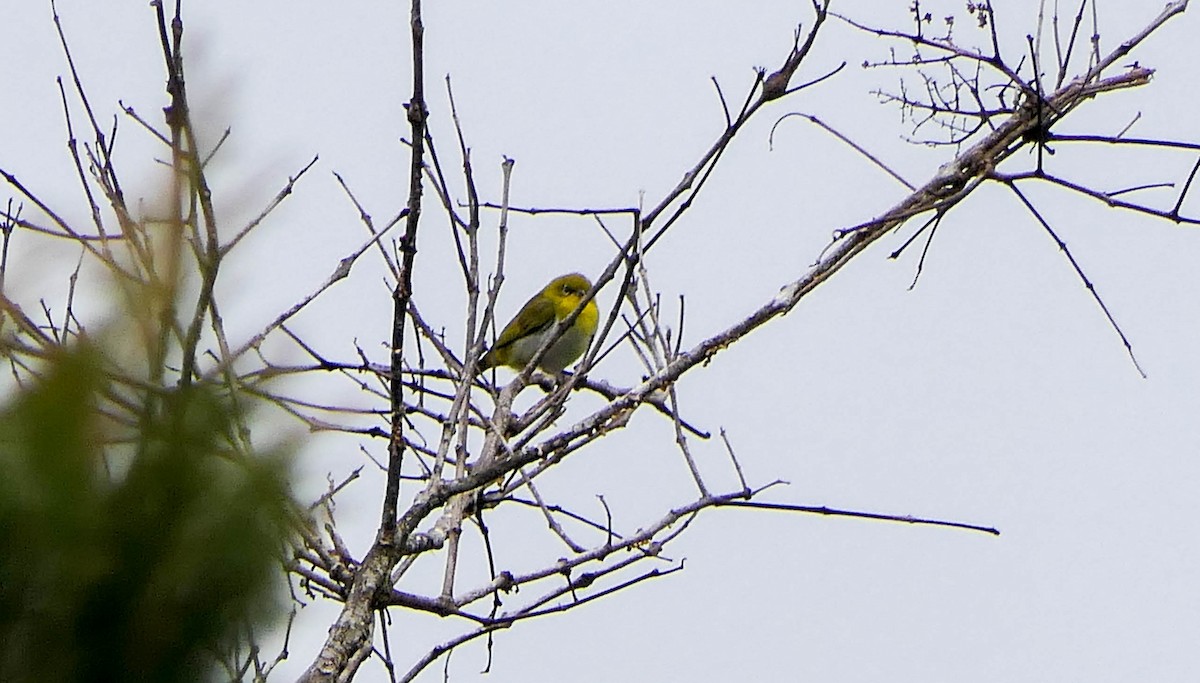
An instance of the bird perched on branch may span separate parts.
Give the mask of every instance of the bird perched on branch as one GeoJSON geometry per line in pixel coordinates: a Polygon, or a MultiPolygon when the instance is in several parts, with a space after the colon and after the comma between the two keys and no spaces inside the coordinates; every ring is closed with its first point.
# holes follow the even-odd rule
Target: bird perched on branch
{"type": "MultiPolygon", "coordinates": [[[[573,313],[592,286],[587,277],[576,272],[555,278],[525,304],[517,314],[503,329],[495,343],[482,357],[480,364],[482,370],[500,366],[522,370],[554,331],[556,324],[573,313]]],[[[580,312],[574,321],[541,357],[538,367],[544,371],[557,374],[581,356],[587,349],[597,328],[599,316],[598,306],[593,298],[580,312]]]]}

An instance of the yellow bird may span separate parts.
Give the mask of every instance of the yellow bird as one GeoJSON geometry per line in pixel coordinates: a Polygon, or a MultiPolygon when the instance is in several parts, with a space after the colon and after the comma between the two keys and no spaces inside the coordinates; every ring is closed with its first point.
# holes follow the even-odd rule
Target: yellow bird
{"type": "MultiPolygon", "coordinates": [[[[557,277],[531,298],[503,329],[493,347],[485,353],[480,362],[481,370],[501,366],[522,370],[552,333],[557,323],[567,317],[576,309],[593,284],[583,275],[574,273],[557,277]]],[[[544,371],[557,374],[581,356],[587,349],[597,328],[599,316],[598,307],[594,298],[580,312],[571,326],[549,348],[542,356],[538,366],[544,371]]]]}

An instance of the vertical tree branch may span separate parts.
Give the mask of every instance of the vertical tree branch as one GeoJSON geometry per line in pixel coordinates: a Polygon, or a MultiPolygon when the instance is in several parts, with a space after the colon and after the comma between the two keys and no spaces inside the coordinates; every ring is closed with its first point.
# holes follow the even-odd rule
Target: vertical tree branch
{"type": "Polygon", "coordinates": [[[405,321],[412,292],[412,268],[416,250],[416,235],[421,213],[422,183],[427,111],[424,99],[423,70],[423,29],[420,0],[412,0],[410,25],[411,29],[413,62],[413,93],[407,109],[411,129],[411,152],[408,209],[405,231],[398,246],[402,254],[399,276],[393,294],[393,324],[391,346],[390,394],[391,402],[391,433],[389,443],[388,473],[382,512],[379,540],[385,544],[393,543],[395,534],[401,470],[404,450],[403,431],[404,413],[402,371],[405,321]]]}
{"type": "MultiPolygon", "coordinates": [[[[401,257],[398,279],[393,294],[393,327],[391,345],[391,368],[389,385],[391,418],[387,479],[379,535],[355,575],[341,612],[333,625],[319,655],[298,680],[307,683],[352,680],[359,666],[365,658],[357,655],[370,650],[374,627],[373,611],[376,596],[387,588],[391,569],[399,557],[405,539],[397,537],[397,510],[404,445],[403,434],[404,411],[402,373],[405,322],[412,294],[412,271],[416,248],[416,235],[421,213],[422,183],[427,111],[424,99],[423,72],[423,29],[420,0],[412,0],[410,20],[413,61],[413,93],[407,109],[412,134],[409,193],[405,231],[399,242],[401,257]]],[[[411,527],[407,527],[402,534],[406,535],[411,527]]]]}

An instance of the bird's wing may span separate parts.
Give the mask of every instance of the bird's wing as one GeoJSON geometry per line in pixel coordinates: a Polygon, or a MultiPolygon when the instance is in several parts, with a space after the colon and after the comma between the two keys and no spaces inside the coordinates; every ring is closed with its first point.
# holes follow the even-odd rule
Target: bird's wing
{"type": "Polygon", "coordinates": [[[528,301],[518,313],[502,331],[495,343],[493,350],[507,346],[522,338],[542,332],[552,326],[556,320],[556,312],[553,302],[539,293],[528,301]]]}

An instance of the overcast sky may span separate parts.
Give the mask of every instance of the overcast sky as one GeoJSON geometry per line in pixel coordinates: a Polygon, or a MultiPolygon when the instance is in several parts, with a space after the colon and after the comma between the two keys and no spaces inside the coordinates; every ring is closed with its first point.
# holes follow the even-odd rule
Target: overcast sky
{"type": "MultiPolygon", "coordinates": [[[[1140,377],[1108,322],[1051,238],[1012,194],[997,186],[980,189],[942,222],[914,290],[918,248],[887,260],[917,226],[911,224],[873,247],[794,309],[688,376],[678,385],[685,418],[709,430],[725,427],[752,484],[787,480],[763,500],[947,519],[997,527],[1001,536],[890,523],[732,510],[708,511],[665,554],[687,568],[560,616],[543,618],[497,634],[490,681],[744,680],[881,681],[1194,681],[1200,669],[1200,428],[1200,230],[1114,211],[1047,186],[1027,189],[1119,321],[1148,377],[1140,377]]],[[[443,79],[449,73],[484,198],[498,200],[500,159],[514,157],[513,204],[544,207],[654,206],[719,134],[724,120],[710,76],[740,103],[758,66],[777,68],[799,23],[811,23],[809,2],[430,2],[425,9],[430,122],[447,166],[457,167],[443,79]]],[[[231,335],[241,340],[321,282],[365,234],[331,174],[338,171],[381,223],[405,204],[408,128],[402,111],[410,86],[407,4],[207,0],[184,6],[189,93],[209,143],[232,131],[210,174],[224,223],[232,234],[316,154],[321,159],[285,204],[228,264],[220,290],[231,335]]],[[[767,136],[778,116],[795,111],[817,115],[868,148],[915,185],[927,180],[954,150],[909,144],[913,126],[871,92],[917,84],[915,71],[861,69],[912,48],[861,34],[832,19],[799,77],[806,81],[847,62],[838,77],[771,106],[742,133],[695,206],[648,260],[653,285],[669,303],[686,296],[685,343],[694,344],[746,315],[804,272],[837,229],[871,219],[902,198],[907,190],[831,136],[795,116],[780,124],[770,149],[767,136]]],[[[46,2],[1,4],[0,164],[80,220],[87,218],[67,155],[55,76],[67,73],[46,2]]],[[[603,494],[622,530],[633,531],[694,495],[667,421],[645,411],[625,431],[577,458],[546,482],[548,496],[594,514],[603,494]]],[[[98,114],[109,121],[121,102],[160,122],[164,79],[152,10],[143,2],[60,1],[58,10],[98,114]]],[[[1157,69],[1149,86],[1100,97],[1070,116],[1058,132],[1115,134],[1137,117],[1129,135],[1200,141],[1198,14],[1178,17],[1125,61],[1157,69]]],[[[514,216],[501,318],[555,274],[600,271],[613,252],[591,219],[514,216]]],[[[293,326],[329,356],[353,360],[355,341],[383,362],[391,314],[383,267],[366,261],[293,326]]],[[[1107,190],[1186,179],[1196,154],[1136,153],[1062,144],[1046,162],[1051,171],[1107,190]]],[[[461,288],[444,218],[431,209],[420,237],[416,295],[428,319],[462,344],[461,288]]],[[[347,441],[324,437],[298,453],[299,493],[314,496],[325,480],[369,462],[347,441]]],[[[123,117],[117,146],[133,195],[151,197],[162,182],[162,149],[123,117]]],[[[496,520],[509,568],[532,568],[561,556],[536,517],[496,520]]],[[[338,518],[360,558],[374,534],[380,477],[373,474],[343,496],[338,518]]],[[[402,669],[463,624],[396,613],[393,648],[402,669]]],[[[1099,0],[1102,53],[1145,26],[1163,3],[1099,0]]],[[[310,664],[334,612],[318,606],[303,612],[278,680],[289,680],[310,664]]],[[[1037,1],[999,2],[1002,44],[1014,64],[1037,25],[1037,1]]],[[[902,30],[909,1],[833,4],[858,20],[902,30]]],[[[737,486],[716,439],[692,444],[719,489],[737,486]]],[[[14,288],[64,280],[74,255],[24,268],[14,288]]],[[[591,374],[620,384],[638,379],[637,360],[621,348],[591,374]]],[[[486,661],[483,645],[468,645],[450,661],[451,680],[474,680],[486,661]]],[[[934,16],[959,15],[955,34],[964,45],[982,40],[958,2],[922,3],[934,16]]],[[[1174,189],[1132,195],[1169,209],[1174,189]]],[[[357,680],[387,680],[383,668],[370,662],[357,680]]],[[[1022,151],[1004,170],[1028,169],[1033,159],[1022,151]]],[[[436,585],[433,564],[410,590],[436,585]]],[[[422,680],[440,680],[440,662],[422,680]]],[[[345,402],[367,400],[343,388],[345,402]]]]}

